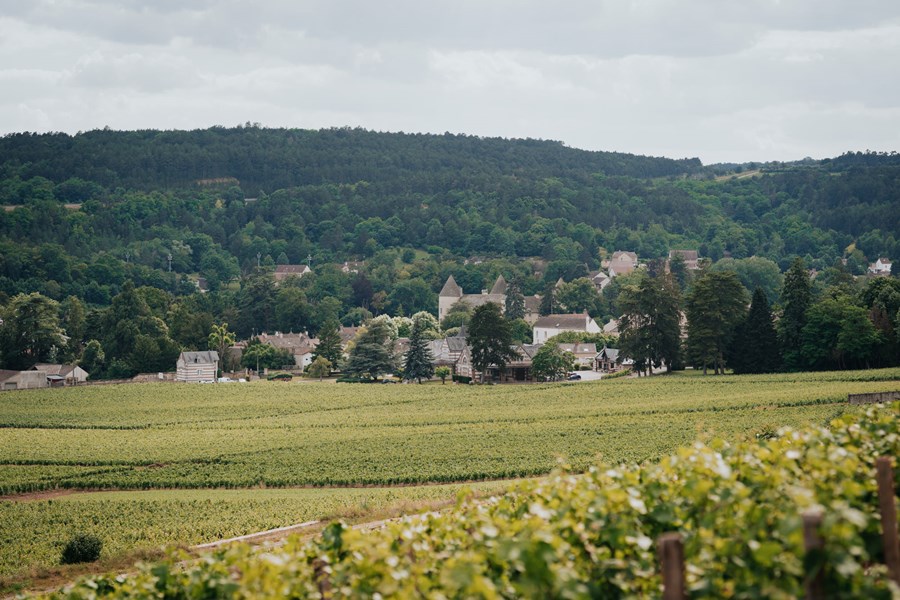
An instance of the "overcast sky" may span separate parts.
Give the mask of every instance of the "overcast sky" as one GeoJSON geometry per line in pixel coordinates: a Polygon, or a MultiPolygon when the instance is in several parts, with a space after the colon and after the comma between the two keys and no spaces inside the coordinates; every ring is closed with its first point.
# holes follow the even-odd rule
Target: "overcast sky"
{"type": "Polygon", "coordinates": [[[900,0],[598,0],[549,2],[545,0],[375,0],[0,0],[0,132],[114,129],[188,129],[253,122],[274,127],[358,126],[381,131],[429,132],[554,139],[573,147],[675,157],[699,157],[706,163],[821,158],[852,150],[900,150],[900,0]]]}

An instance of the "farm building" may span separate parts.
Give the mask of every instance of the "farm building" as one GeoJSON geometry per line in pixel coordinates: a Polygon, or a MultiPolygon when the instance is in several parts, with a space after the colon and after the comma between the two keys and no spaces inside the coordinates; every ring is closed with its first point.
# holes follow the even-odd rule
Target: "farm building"
{"type": "Polygon", "coordinates": [[[88,373],[79,366],[75,365],[52,364],[38,363],[31,370],[45,372],[53,385],[53,381],[61,382],[62,385],[73,385],[87,381],[88,377],[88,373]]]}
{"type": "Polygon", "coordinates": [[[46,372],[42,371],[28,371],[0,370],[0,390],[36,389],[49,387],[48,377],[46,372]]]}
{"type": "Polygon", "coordinates": [[[176,377],[176,381],[183,382],[198,382],[215,381],[217,374],[219,357],[217,351],[204,351],[202,352],[182,352],[177,360],[176,377]]]}

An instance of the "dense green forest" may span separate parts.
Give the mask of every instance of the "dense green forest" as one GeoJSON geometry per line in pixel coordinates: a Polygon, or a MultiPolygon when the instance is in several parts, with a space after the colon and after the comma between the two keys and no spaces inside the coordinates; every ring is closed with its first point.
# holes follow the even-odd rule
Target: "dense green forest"
{"type": "MultiPolygon", "coordinates": [[[[210,322],[228,320],[240,336],[271,329],[315,330],[330,317],[354,324],[370,313],[411,314],[436,308],[438,290],[451,273],[466,291],[485,289],[500,274],[518,281],[524,294],[541,293],[561,276],[568,282],[600,267],[602,257],[617,250],[635,251],[643,262],[666,256],[670,249],[695,249],[715,267],[772,272],[762,284],[777,307],[781,273],[798,257],[821,273],[820,287],[863,272],[876,257],[900,257],[900,158],[897,154],[853,153],[822,161],[704,166],[696,159],[677,160],[573,149],[552,141],[373,132],[357,129],[295,130],[247,126],[188,131],[93,131],[76,134],[11,134],[0,140],[0,306],[18,294],[37,292],[55,301],[80,301],[88,312],[108,306],[130,280],[147,299],[148,314],[164,322],[178,346],[202,347],[210,322]],[[280,264],[306,263],[310,256],[315,274],[278,290],[261,282],[259,273],[280,264]],[[337,265],[347,261],[366,261],[359,274],[341,272],[337,265]],[[210,294],[198,294],[194,283],[201,275],[209,284],[210,294]],[[173,315],[202,319],[195,327],[177,322],[173,315]]],[[[615,285],[588,309],[599,319],[618,316],[615,285]]]]}

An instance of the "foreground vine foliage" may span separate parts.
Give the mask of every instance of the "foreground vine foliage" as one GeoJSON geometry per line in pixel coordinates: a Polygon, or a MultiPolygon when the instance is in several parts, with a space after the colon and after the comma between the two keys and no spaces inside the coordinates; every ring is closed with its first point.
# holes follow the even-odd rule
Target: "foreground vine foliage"
{"type": "Polygon", "coordinates": [[[290,540],[283,546],[259,551],[241,544],[203,557],[183,568],[176,566],[177,556],[164,563],[142,566],[136,575],[93,577],[53,595],[62,598],[128,597],[189,598],[327,597],[642,598],[662,595],[655,541],[663,532],[680,531],[684,536],[689,594],[691,598],[802,598],[804,578],[820,568],[830,597],[899,598],[900,590],[888,581],[881,548],[874,461],[879,455],[897,456],[900,449],[900,403],[840,417],[827,428],[781,429],[775,438],[732,445],[717,441],[682,449],[655,464],[614,467],[598,464],[579,476],[561,468],[543,480],[523,483],[507,494],[476,502],[462,492],[455,507],[444,512],[409,517],[374,531],[359,531],[335,521],[314,541],[290,540]],[[824,552],[804,557],[801,512],[811,508],[824,510],[824,552]]]}

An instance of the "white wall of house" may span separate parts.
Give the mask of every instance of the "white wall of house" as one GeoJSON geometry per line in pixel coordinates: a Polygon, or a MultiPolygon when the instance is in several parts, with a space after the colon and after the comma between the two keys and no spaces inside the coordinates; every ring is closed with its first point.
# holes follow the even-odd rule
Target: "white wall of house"
{"type": "Polygon", "coordinates": [[[176,381],[183,382],[190,382],[213,381],[216,379],[216,365],[213,363],[192,363],[185,365],[179,365],[176,374],[176,381]]]}
{"type": "Polygon", "coordinates": [[[553,327],[535,326],[533,329],[533,343],[537,344],[544,343],[550,338],[565,331],[583,332],[592,333],[602,333],[601,329],[594,320],[586,315],[584,327],[553,327]]]}

